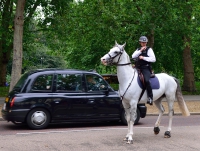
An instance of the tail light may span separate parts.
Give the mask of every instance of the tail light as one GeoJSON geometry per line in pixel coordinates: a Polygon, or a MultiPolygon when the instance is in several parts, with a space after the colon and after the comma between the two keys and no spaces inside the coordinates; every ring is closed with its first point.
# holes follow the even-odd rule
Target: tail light
{"type": "Polygon", "coordinates": [[[10,107],[13,107],[15,99],[15,96],[10,103],[10,107]]]}

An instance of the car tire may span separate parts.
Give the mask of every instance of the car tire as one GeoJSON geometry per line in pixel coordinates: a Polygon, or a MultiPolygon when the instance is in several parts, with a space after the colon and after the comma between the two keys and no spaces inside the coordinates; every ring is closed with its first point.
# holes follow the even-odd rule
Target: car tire
{"type": "MultiPolygon", "coordinates": [[[[126,114],[125,115],[125,110],[123,110],[121,116],[121,122],[125,125],[127,125],[126,114]]],[[[134,125],[138,124],[138,123],[140,119],[140,111],[141,110],[137,109],[137,116],[135,120],[134,125]]]]}
{"type": "Polygon", "coordinates": [[[45,109],[41,108],[34,108],[36,109],[32,109],[29,113],[26,120],[28,125],[31,129],[42,129],[46,128],[49,124],[50,120],[50,116],[49,112],[45,109]]]}

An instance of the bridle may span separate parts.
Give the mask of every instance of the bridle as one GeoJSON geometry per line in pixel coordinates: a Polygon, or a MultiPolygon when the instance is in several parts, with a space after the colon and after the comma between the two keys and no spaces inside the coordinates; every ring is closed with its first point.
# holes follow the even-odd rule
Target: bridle
{"type": "Polygon", "coordinates": [[[108,52],[108,56],[111,57],[109,58],[109,63],[112,66],[112,65],[116,65],[116,66],[124,66],[124,65],[130,65],[131,64],[131,62],[128,63],[124,63],[124,64],[119,64],[119,61],[120,61],[121,56],[123,53],[124,51],[123,47],[122,49],[119,47],[118,46],[114,46],[114,47],[118,47],[120,49],[120,52],[116,54],[115,56],[112,57],[108,52]],[[118,56],[119,56],[117,63],[113,63],[113,59],[118,56]],[[120,56],[119,55],[120,55],[120,56]]]}
{"type": "MultiPolygon", "coordinates": [[[[124,50],[123,47],[121,50],[120,47],[119,48],[117,45],[113,47],[118,47],[120,50],[120,52],[114,56],[113,57],[108,53],[109,58],[110,56],[109,61],[110,65],[123,66],[132,64],[130,63],[132,62],[121,64],[119,64],[120,59],[122,54],[123,54],[124,50]],[[119,55],[120,55],[118,59],[117,63],[113,63],[113,59],[118,56],[119,55]]],[[[119,97],[121,97],[121,99],[122,101],[127,91],[131,85],[133,80],[135,76],[135,71],[134,74],[131,80],[131,81],[125,91],[123,95],[119,97]]],[[[119,93],[120,95],[120,91],[119,89],[119,93]]]]}

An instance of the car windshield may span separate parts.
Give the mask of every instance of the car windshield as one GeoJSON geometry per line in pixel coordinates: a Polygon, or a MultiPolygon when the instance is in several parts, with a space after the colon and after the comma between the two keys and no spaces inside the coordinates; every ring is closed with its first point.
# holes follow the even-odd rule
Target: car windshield
{"type": "Polygon", "coordinates": [[[21,76],[21,77],[15,86],[14,85],[13,91],[14,89],[17,90],[15,89],[20,90],[22,88],[25,82],[29,75],[30,74],[26,73],[25,74],[21,76]]]}

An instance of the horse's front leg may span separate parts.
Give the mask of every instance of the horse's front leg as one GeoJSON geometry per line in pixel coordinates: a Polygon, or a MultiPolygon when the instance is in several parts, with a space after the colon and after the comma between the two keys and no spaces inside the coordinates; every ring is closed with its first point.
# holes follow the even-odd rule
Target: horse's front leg
{"type": "Polygon", "coordinates": [[[137,104],[138,103],[133,103],[135,104],[130,104],[130,107],[129,108],[125,108],[126,113],[126,117],[128,126],[128,132],[125,139],[123,140],[126,140],[128,144],[134,143],[133,142],[133,128],[134,122],[136,118],[137,114],[136,116],[137,104]]]}
{"type": "Polygon", "coordinates": [[[124,139],[124,141],[127,141],[129,136],[130,130],[130,105],[122,101],[123,106],[125,111],[125,115],[127,116],[125,116],[127,123],[128,127],[128,131],[124,139]]]}

